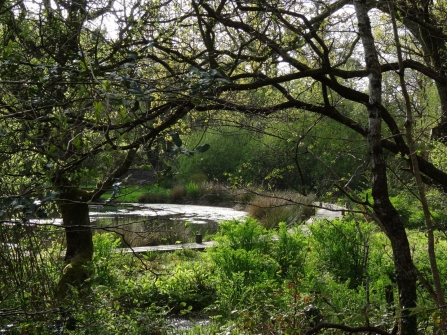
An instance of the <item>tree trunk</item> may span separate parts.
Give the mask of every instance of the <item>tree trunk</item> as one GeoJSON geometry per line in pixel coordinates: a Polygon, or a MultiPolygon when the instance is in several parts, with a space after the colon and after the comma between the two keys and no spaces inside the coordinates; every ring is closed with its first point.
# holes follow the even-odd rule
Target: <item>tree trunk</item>
{"type": "Polygon", "coordinates": [[[389,2],[390,11],[395,39],[399,66],[399,72],[398,72],[400,84],[406,107],[406,121],[405,123],[407,142],[410,152],[410,157],[412,172],[414,176],[418,191],[421,204],[423,209],[427,230],[427,238],[428,246],[427,250],[429,258],[433,281],[436,292],[436,303],[441,313],[441,323],[443,330],[447,330],[447,324],[446,315],[442,310],[445,304],[444,294],[435,252],[434,226],[429,208],[425,189],[419,167],[417,156],[417,151],[415,145],[415,141],[413,137],[413,115],[410,98],[405,79],[405,69],[403,65],[403,59],[401,46],[392,1],[388,0],[389,2]]]}
{"type": "Polygon", "coordinates": [[[105,191],[111,187],[116,180],[124,175],[130,167],[137,153],[137,149],[130,149],[125,158],[102,184],[91,193],[83,191],[75,186],[71,186],[70,183],[63,179],[59,181],[65,190],[61,195],[59,205],[65,229],[67,247],[65,257],[66,266],[58,286],[58,298],[65,298],[71,287],[80,288],[86,287],[87,280],[91,277],[93,270],[91,262],[93,255],[93,247],[92,232],[89,214],[88,201],[98,199],[105,191]]]}
{"type": "Polygon", "coordinates": [[[63,225],[65,228],[67,249],[65,256],[65,261],[67,265],[64,269],[63,273],[58,285],[58,297],[62,299],[66,297],[71,287],[82,288],[86,285],[86,280],[90,277],[92,272],[91,267],[93,252],[92,231],[90,225],[89,210],[87,202],[82,201],[82,197],[76,196],[76,193],[67,193],[62,196],[63,200],[59,205],[63,221],[63,225]]]}
{"type": "Polygon", "coordinates": [[[405,229],[398,213],[389,200],[386,169],[385,161],[381,144],[381,111],[382,79],[378,57],[373,38],[365,0],[355,0],[354,5],[358,21],[359,31],[362,41],[369,81],[369,103],[367,104],[369,129],[367,135],[368,148],[370,156],[372,169],[372,193],[374,201],[374,211],[382,223],[382,227],[390,240],[393,251],[397,287],[398,285],[400,311],[399,326],[401,335],[417,335],[417,320],[415,315],[411,315],[411,309],[416,307],[416,275],[411,257],[411,253],[405,229]]]}
{"type": "Polygon", "coordinates": [[[90,226],[89,209],[87,203],[83,202],[68,202],[60,205],[61,212],[66,233],[66,238],[67,248],[65,257],[65,261],[67,264],[79,258],[87,259],[91,260],[93,254],[92,231],[90,226]]]}

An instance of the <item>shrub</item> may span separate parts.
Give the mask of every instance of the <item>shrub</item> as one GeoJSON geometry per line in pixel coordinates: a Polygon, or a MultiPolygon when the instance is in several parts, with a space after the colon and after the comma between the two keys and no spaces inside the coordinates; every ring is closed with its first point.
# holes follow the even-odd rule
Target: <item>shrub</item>
{"type": "Polygon", "coordinates": [[[296,222],[300,223],[304,221],[314,214],[314,208],[310,206],[314,200],[314,196],[312,195],[307,197],[296,193],[284,192],[279,192],[271,196],[259,195],[254,198],[247,207],[246,210],[251,216],[259,220],[267,228],[272,228],[277,226],[279,222],[284,222],[289,225],[296,222]]]}
{"type": "Polygon", "coordinates": [[[267,289],[272,291],[275,285],[271,285],[279,268],[278,264],[269,254],[272,242],[272,235],[253,218],[249,218],[241,222],[234,220],[221,223],[221,230],[218,235],[214,238],[218,243],[218,247],[210,249],[207,253],[218,270],[217,275],[220,284],[217,285],[218,307],[223,313],[227,313],[236,308],[247,305],[247,303],[253,301],[254,296],[258,297],[267,289]]]}
{"type": "Polygon", "coordinates": [[[204,180],[214,180],[225,181],[224,172],[235,173],[245,161],[252,151],[254,144],[250,133],[246,130],[228,126],[226,134],[219,133],[219,129],[212,128],[204,134],[202,129],[182,138],[186,146],[194,147],[199,143],[207,143],[212,146],[204,155],[195,155],[191,157],[181,156],[178,159],[178,171],[177,180],[185,183],[191,181],[200,184],[200,180],[194,179],[194,175],[202,174],[208,177],[204,180]]]}
{"type": "Polygon", "coordinates": [[[365,267],[364,263],[366,254],[365,241],[367,242],[371,239],[372,227],[367,223],[357,223],[353,220],[336,220],[330,221],[324,220],[309,226],[311,231],[315,249],[318,254],[318,258],[324,266],[324,270],[330,272],[338,282],[343,283],[349,281],[349,288],[357,288],[362,284],[365,273],[365,267]]]}
{"type": "Polygon", "coordinates": [[[200,195],[200,191],[199,187],[196,183],[192,182],[189,182],[189,183],[185,185],[185,188],[186,196],[191,198],[193,199],[197,199],[200,195]]]}
{"type": "Polygon", "coordinates": [[[208,183],[203,183],[199,184],[199,186],[203,195],[201,201],[202,202],[208,205],[212,205],[225,206],[229,205],[234,204],[234,197],[231,192],[228,188],[220,184],[207,182],[208,183]]]}
{"type": "Polygon", "coordinates": [[[193,173],[189,178],[190,182],[196,183],[197,184],[201,184],[206,182],[207,180],[207,175],[203,173],[193,173]]]}
{"type": "Polygon", "coordinates": [[[221,232],[214,238],[218,243],[218,247],[209,250],[208,255],[218,270],[215,275],[218,277],[217,292],[218,307],[222,313],[242,309],[255,319],[265,321],[270,308],[281,299],[275,292],[279,292],[286,282],[296,282],[298,275],[302,273],[308,250],[306,246],[306,238],[299,228],[289,232],[285,223],[280,223],[277,230],[268,230],[253,218],[248,218],[244,221],[226,221],[221,224],[221,232]]]}
{"type": "Polygon", "coordinates": [[[114,277],[110,270],[110,264],[112,253],[115,248],[118,248],[121,243],[121,239],[113,233],[103,233],[99,234],[95,234],[93,237],[94,249],[93,259],[93,264],[95,268],[95,280],[97,284],[110,284],[114,282],[114,277]]]}
{"type": "Polygon", "coordinates": [[[227,247],[233,249],[243,249],[248,251],[256,249],[266,252],[270,247],[272,236],[265,228],[260,225],[258,221],[253,218],[249,217],[243,221],[233,220],[221,222],[220,227],[220,232],[215,237],[216,241],[218,241],[220,247],[227,247]]]}
{"type": "Polygon", "coordinates": [[[183,200],[186,195],[185,185],[181,184],[176,184],[173,188],[171,192],[171,198],[173,203],[179,203],[183,200]]]}
{"type": "Polygon", "coordinates": [[[137,200],[140,203],[169,203],[171,198],[171,191],[163,188],[153,187],[150,191],[139,196],[137,200]]]}
{"type": "Polygon", "coordinates": [[[306,238],[299,226],[291,230],[287,228],[286,224],[282,222],[283,223],[279,223],[279,227],[277,231],[278,240],[274,243],[272,256],[279,264],[281,272],[281,277],[291,280],[295,280],[296,277],[303,272],[303,268],[308,250],[306,238]]]}

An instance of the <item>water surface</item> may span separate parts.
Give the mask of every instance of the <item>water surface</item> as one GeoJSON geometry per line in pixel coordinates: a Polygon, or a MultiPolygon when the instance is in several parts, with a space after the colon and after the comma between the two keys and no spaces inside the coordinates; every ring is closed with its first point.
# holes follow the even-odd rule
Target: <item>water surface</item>
{"type": "Polygon", "coordinates": [[[120,235],[122,240],[122,246],[131,247],[194,242],[196,232],[204,235],[213,234],[217,232],[219,222],[224,220],[241,219],[247,216],[246,212],[223,207],[189,205],[169,204],[146,204],[130,203],[128,204],[122,204],[118,207],[104,206],[91,206],[90,217],[93,225],[97,231],[113,231],[120,235]]]}

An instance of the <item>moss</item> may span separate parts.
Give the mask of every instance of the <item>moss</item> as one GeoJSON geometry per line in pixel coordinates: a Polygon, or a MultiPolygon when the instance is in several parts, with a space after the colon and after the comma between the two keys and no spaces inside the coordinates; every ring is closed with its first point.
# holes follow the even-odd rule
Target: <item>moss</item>
{"type": "Polygon", "coordinates": [[[94,272],[91,260],[84,258],[79,258],[81,259],[76,259],[67,264],[63,270],[63,273],[58,283],[58,288],[57,297],[60,299],[65,299],[70,292],[77,291],[82,294],[82,293],[87,291],[90,286],[91,278],[94,272]]]}

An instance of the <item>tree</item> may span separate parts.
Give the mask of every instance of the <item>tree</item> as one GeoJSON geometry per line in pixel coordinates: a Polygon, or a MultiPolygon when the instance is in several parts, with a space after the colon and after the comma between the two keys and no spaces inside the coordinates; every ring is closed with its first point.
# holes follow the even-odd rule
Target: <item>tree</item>
{"type": "Polygon", "coordinates": [[[81,286],[88,275],[85,265],[92,259],[93,248],[88,206],[113,186],[127,170],[142,147],[148,148],[160,138],[167,136],[171,127],[195,106],[191,101],[198,97],[193,88],[189,89],[188,65],[177,60],[178,55],[153,48],[144,36],[162,40],[171,38],[178,27],[178,21],[160,5],[136,1],[126,8],[118,8],[114,1],[47,1],[37,4],[23,2],[3,1],[0,8],[1,34],[3,48],[0,58],[1,84],[0,111],[0,136],[3,202],[3,216],[9,214],[24,221],[37,210],[41,203],[56,199],[66,234],[67,247],[65,258],[67,266],[61,279],[59,297],[64,298],[69,284],[81,286]],[[117,31],[113,37],[103,28],[103,21],[115,15],[117,31]],[[155,20],[161,24],[156,27],[150,25],[155,20]]]}
{"type": "MultiPolygon", "coordinates": [[[[426,66],[433,71],[432,75],[436,73],[445,76],[446,65],[445,60],[447,49],[445,28],[441,24],[446,17],[447,12],[444,4],[440,2],[422,1],[397,1],[390,7],[387,3],[375,2],[371,5],[387,13],[396,12],[396,17],[409,31],[417,41],[418,46],[422,52],[422,59],[426,66]]],[[[447,88],[444,81],[435,80],[436,87],[438,94],[440,106],[440,117],[431,134],[434,139],[445,142],[447,133],[447,88]]]]}
{"type": "MultiPolygon", "coordinates": [[[[368,208],[390,240],[393,247],[396,276],[401,309],[400,330],[402,334],[416,334],[416,316],[411,314],[411,309],[416,306],[416,283],[418,272],[413,263],[403,221],[389,199],[387,157],[401,157],[412,171],[410,144],[402,132],[406,120],[396,107],[401,96],[398,90],[392,91],[394,101],[382,101],[383,73],[390,77],[399,69],[394,42],[379,44],[374,36],[380,33],[378,11],[370,11],[373,7],[387,15],[391,9],[380,2],[355,1],[353,8],[349,1],[313,2],[293,1],[231,2],[223,1],[193,1],[191,8],[184,8],[185,33],[194,36],[195,52],[190,51],[191,39],[173,38],[167,41],[156,40],[153,45],[155,49],[168,50],[182,61],[192,63],[201,77],[197,83],[202,83],[213,74],[215,80],[220,79],[225,83],[212,90],[202,90],[201,99],[194,102],[198,111],[222,110],[264,116],[292,109],[305,110],[331,119],[364,137],[367,143],[374,203],[351,194],[343,183],[337,185],[361,206],[368,208]],[[345,100],[363,107],[363,116],[359,117],[345,108],[345,100]],[[257,90],[267,92],[263,103],[250,99],[257,90]]],[[[435,83],[441,107],[446,86],[446,76],[442,71],[444,40],[443,26],[436,25],[447,13],[440,4],[411,1],[395,3],[404,44],[402,67],[408,69],[406,77],[435,83]],[[424,50],[425,54],[417,53],[418,49],[424,50]]],[[[447,190],[447,173],[420,149],[415,158],[425,184],[447,190]]],[[[443,129],[445,113],[442,108],[435,115],[422,113],[420,117],[422,122],[431,117],[436,129],[443,129]]],[[[429,124],[413,129],[420,141],[415,144],[423,146],[423,141],[429,141],[429,124]]],[[[422,87],[412,87],[413,102],[417,103],[422,87]]],[[[425,281],[426,290],[432,291],[430,285],[425,281]]],[[[391,28],[389,16],[386,25],[391,28]]]]}

